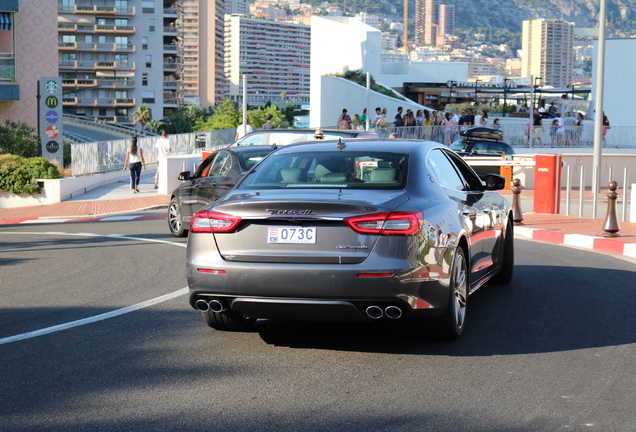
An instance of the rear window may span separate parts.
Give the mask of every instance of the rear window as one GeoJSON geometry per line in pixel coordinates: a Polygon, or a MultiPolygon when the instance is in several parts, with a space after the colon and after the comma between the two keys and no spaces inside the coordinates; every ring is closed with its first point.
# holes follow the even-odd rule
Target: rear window
{"type": "Polygon", "coordinates": [[[332,152],[299,152],[274,154],[266,159],[240,184],[239,189],[266,189],[317,188],[330,189],[334,188],[343,189],[403,189],[406,182],[408,155],[385,152],[363,152],[351,151],[343,152],[336,151],[332,152]]]}

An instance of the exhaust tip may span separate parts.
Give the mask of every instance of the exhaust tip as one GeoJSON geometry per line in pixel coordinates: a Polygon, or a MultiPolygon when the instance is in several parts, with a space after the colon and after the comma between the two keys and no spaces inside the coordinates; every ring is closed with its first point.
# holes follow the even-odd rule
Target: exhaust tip
{"type": "Polygon", "coordinates": [[[211,311],[217,313],[224,312],[226,309],[225,305],[219,300],[213,299],[208,302],[208,305],[211,311]]]}
{"type": "Polygon", "coordinates": [[[202,299],[200,299],[195,302],[195,307],[199,310],[204,312],[208,310],[209,308],[208,302],[202,299]]]}
{"type": "Polygon", "coordinates": [[[401,318],[402,314],[402,310],[398,307],[393,305],[391,306],[386,307],[384,312],[387,317],[391,319],[397,319],[401,318]]]}
{"type": "Polygon", "coordinates": [[[380,319],[383,315],[384,313],[381,307],[374,305],[372,305],[367,307],[366,312],[367,316],[373,319],[380,319]]]}

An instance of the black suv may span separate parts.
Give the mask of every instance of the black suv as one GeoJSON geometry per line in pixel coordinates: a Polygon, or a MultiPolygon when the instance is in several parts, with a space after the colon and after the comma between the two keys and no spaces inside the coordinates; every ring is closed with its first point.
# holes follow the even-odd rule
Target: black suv
{"type": "MultiPolygon", "coordinates": [[[[515,153],[512,146],[502,141],[504,136],[501,131],[497,129],[482,127],[474,127],[460,132],[461,139],[451,144],[450,148],[456,152],[470,164],[470,160],[478,157],[482,160],[498,160],[502,158],[510,160],[515,153]]],[[[480,177],[494,172],[499,174],[499,167],[485,166],[473,166],[473,168],[480,177]]]]}

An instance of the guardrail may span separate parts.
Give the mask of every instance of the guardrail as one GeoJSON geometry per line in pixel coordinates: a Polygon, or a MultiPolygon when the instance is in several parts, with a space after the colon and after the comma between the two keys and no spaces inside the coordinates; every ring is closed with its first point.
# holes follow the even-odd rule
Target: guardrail
{"type": "Polygon", "coordinates": [[[84,125],[103,129],[113,131],[119,133],[124,133],[129,135],[146,136],[157,136],[157,134],[147,131],[123,125],[118,125],[100,120],[97,120],[92,118],[79,116],[64,113],[63,118],[84,125]]]}

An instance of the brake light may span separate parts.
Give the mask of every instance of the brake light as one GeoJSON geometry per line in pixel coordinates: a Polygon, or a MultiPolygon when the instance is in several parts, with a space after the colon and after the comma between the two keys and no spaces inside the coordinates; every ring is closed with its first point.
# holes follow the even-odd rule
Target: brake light
{"type": "Polygon", "coordinates": [[[241,221],[241,217],[208,210],[202,210],[195,213],[190,222],[190,233],[226,233],[233,232],[241,221]]]}
{"type": "Polygon", "coordinates": [[[413,212],[386,212],[352,217],[344,219],[345,223],[358,233],[378,235],[413,235],[418,233],[421,229],[423,218],[423,214],[419,211],[413,212]]]}

